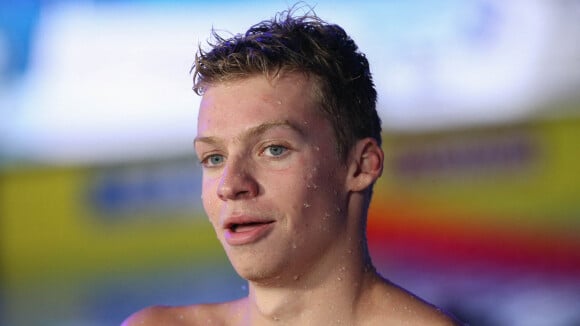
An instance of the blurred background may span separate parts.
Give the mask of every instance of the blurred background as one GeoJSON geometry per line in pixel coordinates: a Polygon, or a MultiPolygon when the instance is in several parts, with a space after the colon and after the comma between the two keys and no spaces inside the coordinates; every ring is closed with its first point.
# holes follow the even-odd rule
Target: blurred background
{"type": "MultiPolygon", "coordinates": [[[[192,91],[190,69],[196,49],[207,41],[211,28],[236,33],[291,6],[292,2],[149,0],[0,0],[0,325],[116,325],[133,312],[151,304],[175,305],[226,300],[245,296],[247,288],[228,263],[200,206],[200,171],[192,149],[199,99],[192,91]]],[[[370,214],[368,235],[374,261],[384,276],[475,325],[580,325],[580,0],[371,1],[357,4],[342,0],[310,2],[319,16],[344,27],[369,58],[379,94],[379,107],[384,125],[386,173],[377,186],[370,214]]]]}

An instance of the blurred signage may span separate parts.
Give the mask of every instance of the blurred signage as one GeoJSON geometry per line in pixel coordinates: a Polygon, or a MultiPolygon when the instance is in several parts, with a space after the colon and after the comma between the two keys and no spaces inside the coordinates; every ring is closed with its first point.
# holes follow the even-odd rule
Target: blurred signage
{"type": "Polygon", "coordinates": [[[177,212],[190,213],[200,209],[201,205],[201,172],[197,163],[192,159],[177,161],[170,161],[136,164],[125,164],[121,166],[106,166],[93,169],[87,185],[87,192],[91,208],[97,212],[96,216],[108,220],[114,220],[130,218],[141,218],[153,212],[173,214],[177,212]]]}

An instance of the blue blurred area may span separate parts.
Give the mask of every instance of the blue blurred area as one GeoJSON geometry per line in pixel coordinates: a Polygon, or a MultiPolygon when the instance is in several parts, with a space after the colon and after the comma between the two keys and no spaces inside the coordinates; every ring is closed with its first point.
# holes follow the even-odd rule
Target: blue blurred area
{"type": "MultiPolygon", "coordinates": [[[[204,45],[212,26],[219,30],[237,32],[288,7],[288,2],[118,0],[77,1],[73,0],[0,1],[0,175],[1,325],[116,325],[129,314],[151,304],[171,305],[220,301],[244,296],[248,288],[231,269],[201,209],[199,187],[199,171],[192,149],[199,98],[191,91],[190,68],[197,45],[204,45]]],[[[379,107],[392,147],[419,155],[426,167],[450,161],[447,149],[461,149],[461,153],[475,153],[482,138],[501,145],[517,140],[523,129],[533,142],[534,165],[503,170],[505,156],[491,162],[476,155],[468,163],[490,178],[449,167],[435,181],[409,177],[396,186],[397,178],[388,179],[388,192],[378,192],[379,201],[398,200],[424,196],[452,211],[469,201],[496,213],[506,206],[513,216],[472,217],[470,221],[453,221],[459,230],[471,230],[476,221],[500,234],[514,224],[523,225],[519,231],[560,243],[578,233],[577,171],[580,155],[574,152],[580,108],[580,42],[580,1],[437,1],[372,1],[355,5],[347,1],[318,1],[312,4],[320,17],[344,26],[370,60],[379,93],[379,107]],[[447,193],[458,198],[471,190],[476,195],[494,194],[488,202],[474,198],[436,202],[447,193]],[[432,139],[444,157],[432,157],[424,148],[432,139]]],[[[571,257],[565,273],[524,268],[517,264],[489,265],[470,260],[450,265],[413,258],[416,246],[374,249],[377,266],[387,277],[476,325],[579,325],[580,279],[573,273],[580,264],[571,257]]],[[[393,175],[414,169],[412,158],[389,170],[393,175]]],[[[428,220],[433,229],[425,238],[449,227],[448,221],[428,220]]],[[[530,148],[518,146],[515,160],[528,157],[530,148]]],[[[571,240],[566,252],[580,249],[577,242],[571,240]]]]}
{"type": "Polygon", "coordinates": [[[5,83],[13,82],[16,78],[24,75],[29,67],[30,55],[33,43],[34,35],[37,25],[41,8],[41,1],[23,0],[25,1],[10,1],[4,0],[0,2],[0,31],[2,31],[3,38],[2,43],[4,62],[3,68],[0,75],[0,84],[5,83]]]}

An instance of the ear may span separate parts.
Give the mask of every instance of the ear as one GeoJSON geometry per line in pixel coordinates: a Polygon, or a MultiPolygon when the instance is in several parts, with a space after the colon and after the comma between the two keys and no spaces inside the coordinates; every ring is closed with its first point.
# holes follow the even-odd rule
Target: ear
{"type": "Polygon", "coordinates": [[[369,187],[382,175],[384,160],[384,153],[383,151],[374,138],[369,137],[360,140],[355,144],[351,150],[348,162],[347,188],[351,191],[356,192],[363,191],[369,187]]]}

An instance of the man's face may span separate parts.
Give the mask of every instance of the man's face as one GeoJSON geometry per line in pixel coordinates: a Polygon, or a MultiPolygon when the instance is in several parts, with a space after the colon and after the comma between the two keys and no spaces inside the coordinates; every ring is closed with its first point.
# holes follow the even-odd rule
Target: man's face
{"type": "Polygon", "coordinates": [[[313,95],[312,80],[300,74],[287,74],[272,81],[260,76],[214,85],[206,90],[200,106],[195,150],[203,165],[202,202],[220,241],[237,272],[246,279],[265,282],[299,277],[310,268],[325,261],[337,243],[344,241],[346,225],[346,207],[347,193],[345,189],[346,167],[338,158],[334,133],[330,122],[320,113],[313,95]]]}

